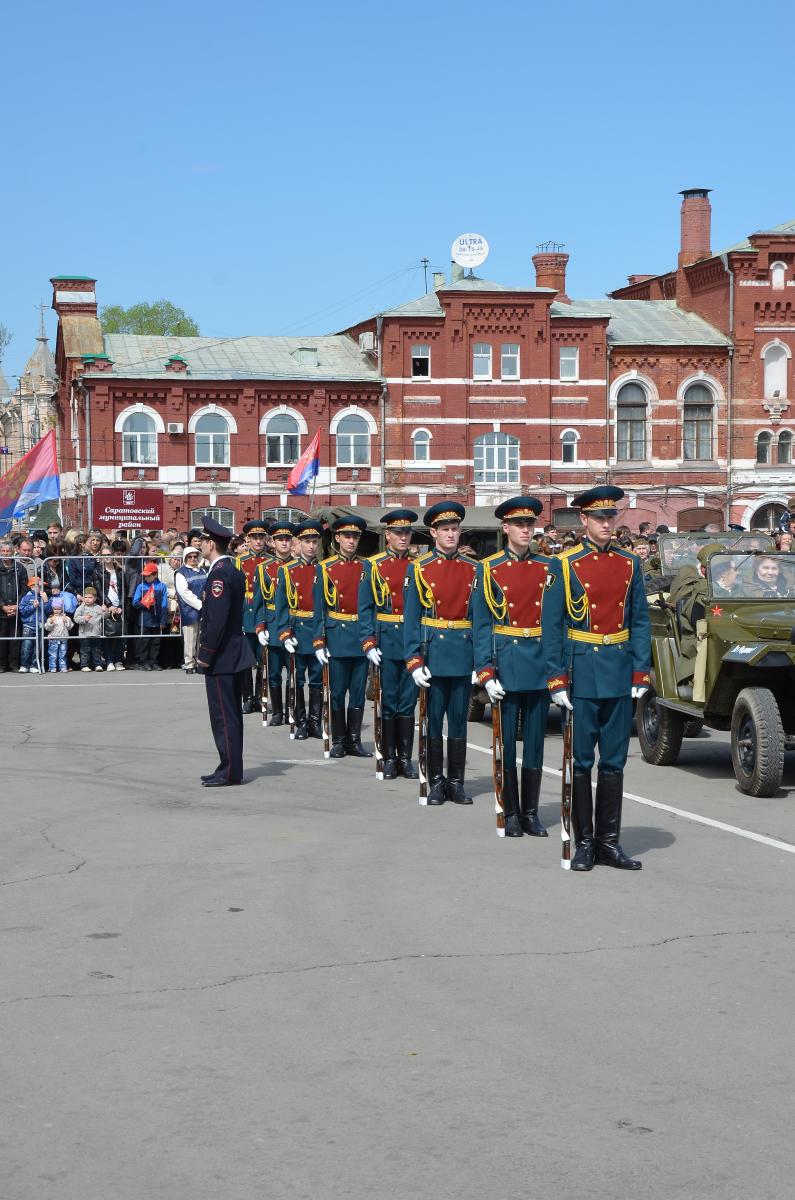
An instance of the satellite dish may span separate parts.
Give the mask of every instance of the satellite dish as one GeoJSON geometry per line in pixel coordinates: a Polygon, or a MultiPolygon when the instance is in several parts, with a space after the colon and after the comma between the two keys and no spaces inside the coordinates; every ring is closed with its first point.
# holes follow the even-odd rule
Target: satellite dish
{"type": "Polygon", "coordinates": [[[451,248],[451,257],[454,262],[463,267],[474,268],[481,265],[487,258],[489,251],[488,243],[484,237],[475,233],[465,233],[457,237],[454,241],[451,248]]]}

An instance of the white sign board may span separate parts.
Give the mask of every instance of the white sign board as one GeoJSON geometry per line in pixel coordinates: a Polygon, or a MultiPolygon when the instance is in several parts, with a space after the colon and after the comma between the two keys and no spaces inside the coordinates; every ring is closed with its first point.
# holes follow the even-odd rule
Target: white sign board
{"type": "Polygon", "coordinates": [[[489,247],[485,238],[475,233],[466,233],[457,237],[454,241],[451,248],[451,260],[464,267],[474,268],[482,264],[488,256],[489,247]]]}

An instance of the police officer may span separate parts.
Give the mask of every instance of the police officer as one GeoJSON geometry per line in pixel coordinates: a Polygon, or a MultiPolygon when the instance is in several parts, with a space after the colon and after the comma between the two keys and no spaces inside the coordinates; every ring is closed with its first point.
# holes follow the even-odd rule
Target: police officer
{"type": "Polygon", "coordinates": [[[560,566],[544,607],[544,643],[548,658],[548,684],[554,704],[573,711],[573,776],[572,823],[577,845],[571,870],[590,871],[595,863],[635,871],[643,864],[626,856],[619,843],[623,790],[623,772],[627,756],[632,718],[632,701],[648,690],[650,665],[650,624],[639,559],[631,552],[610,543],[617,516],[617,504],[625,495],[621,489],[607,484],[582,493],[571,502],[581,511],[582,545],[560,554],[560,566]],[[591,780],[597,742],[600,751],[594,816],[591,780]]]}
{"type": "Polygon", "coordinates": [[[276,587],[279,569],[288,563],[295,562],[291,549],[294,536],[294,526],[285,521],[277,521],[269,524],[269,536],[272,544],[273,556],[259,566],[256,579],[256,632],[259,643],[263,646],[268,646],[268,684],[270,693],[271,709],[270,726],[280,726],[284,724],[284,713],[282,684],[283,674],[287,665],[286,654],[278,637],[276,614],[276,587]]]}
{"type": "Polygon", "coordinates": [[[257,665],[256,679],[252,688],[251,671],[243,676],[243,714],[249,714],[259,709],[262,686],[262,652],[256,629],[256,616],[258,607],[257,586],[257,573],[260,566],[268,561],[270,557],[266,551],[267,527],[260,518],[244,523],[243,530],[246,542],[234,562],[245,576],[245,595],[243,613],[243,631],[257,665]]]}
{"type": "Polygon", "coordinates": [[[213,773],[202,777],[203,787],[219,787],[241,784],[243,774],[243,734],[242,683],[243,673],[250,673],[254,658],[242,632],[242,622],[245,586],[244,577],[227,552],[232,533],[211,518],[203,520],[202,553],[210,567],[203,597],[197,656],[197,671],[204,675],[211,726],[219,757],[219,765],[213,773]]]}
{"type": "Polygon", "coordinates": [[[330,757],[372,757],[371,752],[362,747],[361,736],[368,668],[368,661],[362,648],[358,619],[359,591],[365,564],[356,552],[367,523],[360,517],[353,515],[337,519],[330,525],[336,550],[320,564],[323,587],[323,615],[327,652],[330,657],[329,675],[332,743],[330,757]]]}
{"type": "Polygon", "coordinates": [[[472,618],[472,597],[477,565],[457,553],[465,507],[456,501],[444,500],[428,509],[423,518],[433,541],[432,550],[412,563],[406,575],[404,613],[404,651],[407,668],[418,687],[428,688],[428,741],[427,745],[428,805],[442,805],[447,799],[460,804],[471,804],[473,799],[465,793],[466,731],[473,665],[472,618]],[[447,778],[444,774],[443,731],[445,716],[447,720],[447,778]]]}
{"type": "Polygon", "coordinates": [[[382,518],[386,548],[366,561],[359,592],[359,627],[362,649],[381,675],[382,738],[383,779],[391,779],[400,775],[408,779],[418,779],[418,774],[412,760],[417,689],[405,666],[403,628],[404,585],[410,562],[408,553],[417,512],[403,508],[386,513],[382,518]]]}
{"type": "Polygon", "coordinates": [[[507,543],[503,550],[479,563],[474,598],[474,651],[478,682],[485,685],[490,701],[501,706],[503,753],[503,796],[506,837],[548,836],[538,814],[543,762],[543,746],[549,703],[545,657],[542,642],[542,613],[547,592],[554,579],[552,558],[529,551],[535,522],[544,507],[539,499],[527,495],[505,500],[495,511],[507,543]],[[521,779],[521,809],[516,767],[517,738],[520,718],[523,724],[523,749],[521,779]]]}
{"type": "Polygon", "coordinates": [[[276,625],[279,643],[287,653],[295,655],[296,686],[295,706],[296,740],[304,740],[310,737],[322,738],[322,668],[327,660],[322,615],[322,589],[318,559],[322,530],[321,523],[309,519],[296,528],[299,556],[280,565],[277,578],[276,595],[276,625]],[[304,693],[304,680],[308,678],[309,708],[308,717],[304,693]]]}

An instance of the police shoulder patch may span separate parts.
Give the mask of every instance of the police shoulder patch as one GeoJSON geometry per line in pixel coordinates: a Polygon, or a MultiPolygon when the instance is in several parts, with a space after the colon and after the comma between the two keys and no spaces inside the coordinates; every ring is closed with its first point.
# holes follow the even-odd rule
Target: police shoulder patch
{"type": "Polygon", "coordinates": [[[220,580],[213,580],[211,584],[211,595],[215,598],[220,598],[224,591],[224,581],[220,580]]]}

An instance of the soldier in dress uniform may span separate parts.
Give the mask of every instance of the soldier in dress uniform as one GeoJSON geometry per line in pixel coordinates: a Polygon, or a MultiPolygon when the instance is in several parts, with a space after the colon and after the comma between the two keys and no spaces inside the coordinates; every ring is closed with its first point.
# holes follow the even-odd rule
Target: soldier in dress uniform
{"type": "Polygon", "coordinates": [[[256,581],[256,633],[261,646],[268,645],[268,684],[270,693],[271,709],[270,726],[280,726],[285,723],[282,684],[284,672],[287,666],[286,654],[279,639],[276,617],[276,587],[279,569],[283,566],[296,561],[291,551],[294,535],[294,526],[285,521],[274,521],[269,526],[269,536],[272,544],[273,556],[259,566],[256,581]]]}
{"type": "Polygon", "coordinates": [[[304,740],[310,737],[322,738],[322,666],[327,660],[322,619],[322,588],[318,559],[322,530],[320,523],[314,520],[306,520],[295,529],[300,556],[280,565],[276,584],[276,625],[279,643],[287,653],[295,655],[296,681],[295,713],[296,719],[295,740],[304,740]],[[308,716],[304,693],[304,679],[308,679],[308,716]]]}
{"type": "Polygon", "coordinates": [[[241,784],[243,775],[243,737],[242,682],[244,673],[249,676],[254,659],[242,631],[242,624],[245,584],[244,577],[227,552],[232,533],[214,521],[206,517],[203,522],[202,553],[210,566],[203,598],[197,655],[197,672],[204,675],[211,726],[220,761],[214,772],[201,778],[204,787],[219,787],[241,784]]]}
{"type": "Polygon", "coordinates": [[[256,614],[258,606],[257,589],[257,573],[260,566],[268,561],[270,556],[266,551],[267,527],[261,519],[253,519],[243,525],[246,542],[234,562],[245,576],[245,594],[243,614],[243,631],[257,665],[256,680],[253,685],[250,671],[243,676],[243,714],[250,714],[258,709],[262,683],[262,652],[256,629],[256,614]]]}
{"type": "Polygon", "coordinates": [[[404,651],[407,668],[418,687],[429,688],[427,709],[428,715],[427,770],[429,784],[428,805],[441,805],[448,799],[458,804],[472,804],[472,799],[465,793],[466,739],[468,710],[473,671],[472,598],[477,565],[459,555],[458,548],[465,509],[458,501],[444,500],[428,509],[423,519],[431,534],[434,548],[413,562],[406,575],[404,613],[404,651]],[[447,720],[447,778],[444,774],[443,731],[445,716],[447,720]]]}
{"type": "Polygon", "coordinates": [[[362,649],[381,675],[382,736],[383,779],[392,779],[400,775],[408,779],[418,779],[417,769],[411,761],[414,735],[414,715],[417,699],[417,689],[405,666],[403,627],[404,584],[410,563],[409,552],[413,524],[419,517],[411,509],[397,509],[383,515],[386,549],[372,556],[365,565],[359,593],[359,627],[362,649]]]}
{"type": "Polygon", "coordinates": [[[572,870],[590,871],[595,863],[638,871],[643,864],[626,856],[619,843],[623,790],[623,772],[627,756],[633,712],[631,703],[648,689],[650,680],[650,626],[640,561],[632,552],[610,544],[617,514],[617,502],[625,496],[621,489],[607,484],[584,492],[571,503],[580,510],[583,529],[581,545],[561,554],[560,566],[544,607],[544,642],[548,657],[548,684],[554,704],[573,711],[573,774],[572,824],[577,846],[571,865],[572,870]],[[591,780],[597,742],[599,746],[595,816],[591,780]]]}
{"type": "Polygon", "coordinates": [[[492,704],[500,703],[503,746],[503,796],[506,837],[533,836],[544,837],[548,835],[538,815],[546,721],[549,710],[546,665],[542,639],[542,612],[548,590],[554,580],[555,560],[529,550],[535,522],[544,507],[539,499],[526,495],[504,501],[494,512],[501,521],[506,547],[479,564],[474,597],[474,643],[477,680],[484,685],[492,704]],[[520,717],[523,723],[523,750],[521,776],[521,803],[516,768],[517,739],[520,717]]]}
{"type": "Polygon", "coordinates": [[[361,644],[358,606],[360,585],[364,571],[364,563],[357,553],[360,539],[367,523],[360,517],[353,515],[332,522],[331,529],[336,550],[320,564],[323,587],[323,615],[327,652],[330,657],[329,675],[332,743],[330,757],[372,757],[371,753],[362,746],[361,736],[368,668],[368,662],[361,644]]]}

